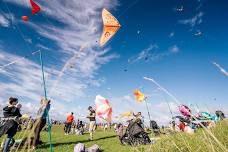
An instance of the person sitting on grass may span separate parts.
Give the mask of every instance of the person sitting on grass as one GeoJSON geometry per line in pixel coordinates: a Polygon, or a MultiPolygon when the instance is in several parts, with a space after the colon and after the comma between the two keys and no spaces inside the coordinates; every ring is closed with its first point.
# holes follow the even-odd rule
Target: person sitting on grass
{"type": "Polygon", "coordinates": [[[10,147],[9,148],[10,143],[14,136],[17,132],[17,129],[19,124],[18,122],[20,117],[22,116],[20,112],[21,105],[18,105],[17,107],[18,101],[18,99],[16,98],[10,97],[9,100],[9,105],[3,108],[3,113],[5,121],[0,127],[0,137],[5,134],[7,134],[7,137],[4,144],[3,151],[4,152],[8,152],[10,147]]]}

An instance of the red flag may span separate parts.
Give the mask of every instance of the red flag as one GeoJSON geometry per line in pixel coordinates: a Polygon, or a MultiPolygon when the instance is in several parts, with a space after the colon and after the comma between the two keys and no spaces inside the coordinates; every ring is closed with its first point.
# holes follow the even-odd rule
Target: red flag
{"type": "Polygon", "coordinates": [[[32,0],[30,0],[30,3],[32,7],[32,13],[33,15],[37,13],[41,10],[39,5],[38,5],[32,0]]]}

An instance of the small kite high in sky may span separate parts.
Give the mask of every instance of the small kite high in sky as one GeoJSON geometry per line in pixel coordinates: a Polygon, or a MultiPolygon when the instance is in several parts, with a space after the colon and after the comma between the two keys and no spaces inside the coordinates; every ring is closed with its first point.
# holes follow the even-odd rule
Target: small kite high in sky
{"type": "Polygon", "coordinates": [[[111,122],[112,118],[112,108],[108,100],[100,95],[97,95],[95,101],[96,109],[96,113],[98,117],[103,119],[109,122],[111,122]]]}
{"type": "Polygon", "coordinates": [[[116,18],[108,11],[104,8],[102,11],[103,26],[103,32],[100,39],[100,46],[104,46],[115,34],[119,29],[121,26],[116,18]]]}
{"type": "Polygon", "coordinates": [[[30,19],[29,18],[28,16],[22,16],[21,19],[26,22],[30,19]]]}
{"type": "Polygon", "coordinates": [[[30,0],[30,2],[32,9],[32,15],[34,15],[40,11],[41,9],[39,5],[37,4],[32,0],[30,0]]]}

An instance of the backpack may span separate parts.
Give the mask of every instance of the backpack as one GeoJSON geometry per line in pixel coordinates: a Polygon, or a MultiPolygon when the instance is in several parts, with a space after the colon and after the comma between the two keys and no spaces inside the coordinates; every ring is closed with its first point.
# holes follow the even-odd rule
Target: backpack
{"type": "Polygon", "coordinates": [[[85,152],[85,145],[83,143],[79,143],[77,144],[76,144],[74,148],[74,152],[85,152]]]}

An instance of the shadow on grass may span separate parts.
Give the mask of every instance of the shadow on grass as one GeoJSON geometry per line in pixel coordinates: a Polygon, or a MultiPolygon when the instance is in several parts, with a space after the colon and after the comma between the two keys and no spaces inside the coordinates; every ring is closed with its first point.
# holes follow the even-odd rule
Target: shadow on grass
{"type": "MultiPolygon", "coordinates": [[[[57,143],[53,143],[52,146],[55,147],[66,145],[68,145],[80,143],[95,142],[96,141],[103,140],[111,138],[113,138],[118,137],[116,135],[112,135],[112,136],[103,137],[101,138],[95,139],[91,141],[92,140],[86,140],[71,142],[67,142],[57,143]]],[[[50,146],[47,142],[46,144],[41,145],[37,148],[48,148],[50,146]]]]}

